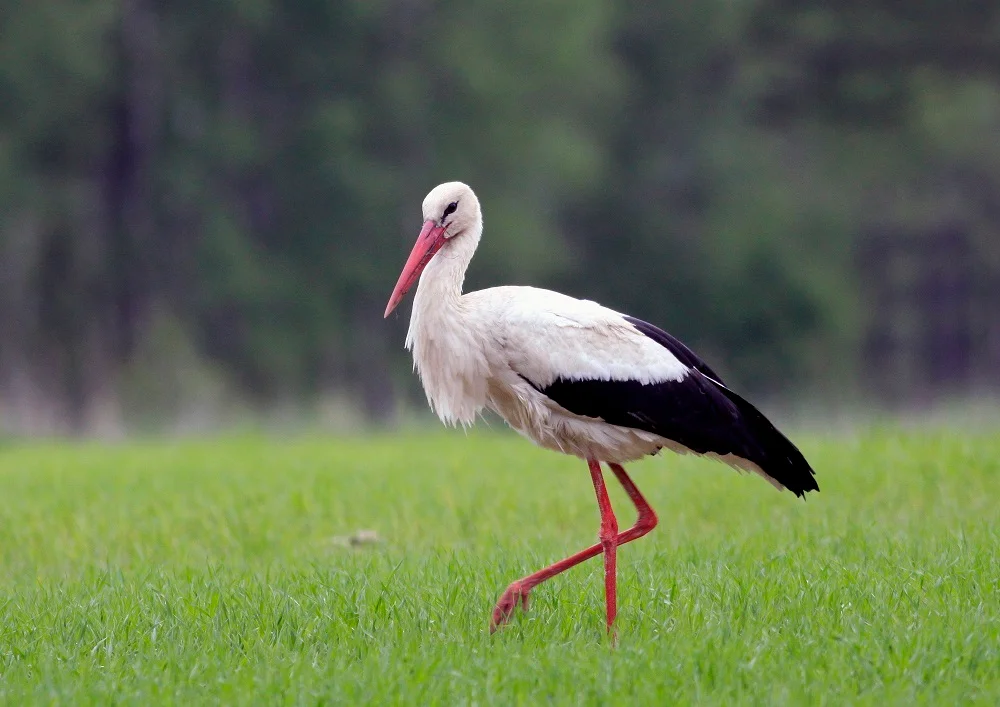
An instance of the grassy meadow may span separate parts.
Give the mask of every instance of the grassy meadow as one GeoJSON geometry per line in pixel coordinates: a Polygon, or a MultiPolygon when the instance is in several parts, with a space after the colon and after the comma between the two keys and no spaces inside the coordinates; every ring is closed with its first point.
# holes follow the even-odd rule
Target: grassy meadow
{"type": "MultiPolygon", "coordinates": [[[[508,582],[594,542],[599,518],[585,464],[542,451],[511,435],[445,432],[417,436],[275,441],[257,438],[121,444],[7,443],[0,448],[0,703],[9,704],[667,704],[999,704],[1000,692],[1000,434],[886,429],[836,437],[804,436],[796,439],[817,469],[822,492],[804,502],[713,462],[665,455],[629,467],[662,522],[652,534],[620,550],[618,646],[604,636],[601,564],[598,558],[534,590],[531,610],[491,637],[488,614],[508,582]],[[379,542],[354,545],[344,539],[361,530],[375,531],[379,542]]],[[[623,529],[633,521],[632,507],[609,473],[609,486],[623,529]]]]}

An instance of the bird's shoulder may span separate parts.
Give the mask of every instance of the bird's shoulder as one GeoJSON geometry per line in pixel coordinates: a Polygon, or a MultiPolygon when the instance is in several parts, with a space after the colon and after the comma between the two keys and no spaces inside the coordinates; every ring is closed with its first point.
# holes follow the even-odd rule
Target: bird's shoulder
{"type": "Polygon", "coordinates": [[[473,292],[465,296],[473,306],[492,312],[497,325],[510,324],[520,328],[537,326],[550,327],[565,327],[585,329],[617,328],[631,330],[620,313],[589,300],[578,299],[555,291],[526,286],[501,286],[473,292]]]}
{"type": "Polygon", "coordinates": [[[511,369],[538,385],[546,385],[558,378],[617,380],[632,379],[644,381],[678,379],[686,373],[687,367],[671,352],[636,328],[624,315],[590,300],[582,300],[544,289],[529,287],[496,287],[470,294],[470,305],[489,314],[488,335],[511,369]]]}

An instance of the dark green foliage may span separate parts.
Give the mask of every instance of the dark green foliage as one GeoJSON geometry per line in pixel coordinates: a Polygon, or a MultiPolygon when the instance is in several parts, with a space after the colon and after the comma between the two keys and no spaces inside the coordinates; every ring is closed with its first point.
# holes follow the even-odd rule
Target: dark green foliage
{"type": "Polygon", "coordinates": [[[155,332],[170,331],[176,341],[163,350],[195,351],[213,371],[224,371],[223,386],[263,403],[345,392],[373,418],[388,416],[403,388],[405,314],[383,324],[381,309],[418,226],[421,196],[440,180],[461,179],[474,185],[484,201],[487,233],[468,282],[470,288],[510,282],[560,287],[660,324],[687,340],[740,386],[773,392],[791,376],[808,383],[833,369],[850,374],[862,328],[851,247],[870,222],[966,219],[979,247],[989,251],[996,205],[990,200],[999,101],[993,15],[980,5],[828,4],[774,0],[662,5],[594,0],[438,2],[344,0],[192,2],[38,0],[4,5],[0,14],[0,394],[6,402],[4,424],[27,429],[94,429],[113,412],[139,365],[156,372],[155,332]],[[909,203],[940,192],[940,179],[961,197],[939,199],[917,215],[909,203]]]}

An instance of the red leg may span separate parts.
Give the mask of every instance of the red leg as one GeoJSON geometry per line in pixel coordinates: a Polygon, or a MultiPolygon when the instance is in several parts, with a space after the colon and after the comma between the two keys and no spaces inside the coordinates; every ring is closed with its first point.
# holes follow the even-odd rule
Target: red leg
{"type": "Polygon", "coordinates": [[[607,629],[610,634],[617,612],[616,566],[618,525],[607,492],[599,462],[592,460],[587,460],[590,469],[601,514],[601,522],[599,537],[604,557],[605,569],[605,581],[607,629]]]}
{"type": "MultiPolygon", "coordinates": [[[[529,592],[540,583],[602,553],[604,549],[603,543],[598,543],[572,556],[514,582],[504,591],[493,612],[491,624],[491,633],[500,625],[508,621],[516,605],[520,602],[523,609],[527,610],[529,592]]],[[[610,467],[636,507],[638,514],[637,522],[630,528],[616,537],[614,545],[619,546],[644,536],[657,525],[657,517],[621,465],[612,463],[610,467]]],[[[588,462],[593,475],[593,463],[588,462]]]]}

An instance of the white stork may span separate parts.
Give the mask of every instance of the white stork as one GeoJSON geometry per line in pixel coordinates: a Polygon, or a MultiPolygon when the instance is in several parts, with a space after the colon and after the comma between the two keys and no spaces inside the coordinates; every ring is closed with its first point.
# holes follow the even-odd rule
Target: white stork
{"type": "Polygon", "coordinates": [[[588,301],[537,288],[504,286],[462,294],[463,280],[484,229],[479,201],[470,187],[457,181],[436,186],[423,201],[423,226],[384,312],[387,318],[419,277],[406,340],[432,409],[445,424],[471,425],[483,407],[495,411],[514,429],[542,447],[580,457],[588,462],[601,514],[598,544],[510,584],[492,613],[491,630],[506,622],[519,602],[526,608],[529,592],[540,583],[598,554],[604,554],[607,626],[610,633],[616,614],[616,548],[653,530],[658,518],[620,464],[666,449],[716,458],[738,469],[758,473],[778,489],[787,488],[799,497],[818,488],[812,468],[797,448],[753,406],[723,384],[720,377],[681,342],[655,326],[588,301]],[[601,462],[608,464],[638,510],[636,525],[620,534],[602,476],[601,462]]]}

